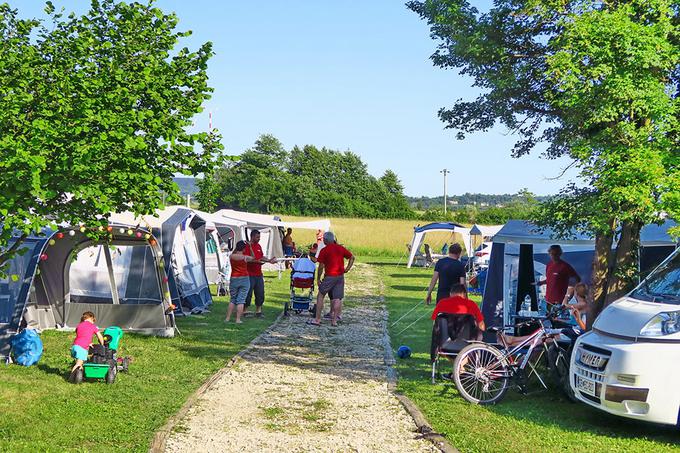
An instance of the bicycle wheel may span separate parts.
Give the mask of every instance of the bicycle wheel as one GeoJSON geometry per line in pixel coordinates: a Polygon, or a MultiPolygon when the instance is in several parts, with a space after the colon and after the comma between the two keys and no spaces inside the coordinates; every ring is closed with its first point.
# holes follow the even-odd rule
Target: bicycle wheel
{"type": "Polygon", "coordinates": [[[454,363],[454,382],[461,396],[470,403],[483,405],[494,404],[500,401],[504,396],[508,388],[509,366],[502,353],[494,347],[486,344],[472,344],[467,346],[458,354],[454,363]]]}

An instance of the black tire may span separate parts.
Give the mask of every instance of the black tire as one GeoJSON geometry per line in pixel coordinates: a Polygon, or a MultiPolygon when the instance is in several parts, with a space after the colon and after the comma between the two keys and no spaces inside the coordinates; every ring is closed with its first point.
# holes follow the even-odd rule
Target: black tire
{"type": "Polygon", "coordinates": [[[117,369],[116,366],[111,366],[108,371],[105,377],[105,380],[107,384],[113,384],[115,381],[117,373],[117,369]]]}
{"type": "Polygon", "coordinates": [[[78,384],[82,383],[84,379],[84,372],[82,367],[81,367],[72,371],[70,375],[69,380],[71,383],[78,384]]]}
{"type": "Polygon", "coordinates": [[[499,350],[492,346],[481,343],[473,343],[462,349],[455,359],[453,370],[453,376],[456,387],[463,398],[472,404],[487,405],[494,404],[502,400],[508,388],[509,365],[499,350]]]}

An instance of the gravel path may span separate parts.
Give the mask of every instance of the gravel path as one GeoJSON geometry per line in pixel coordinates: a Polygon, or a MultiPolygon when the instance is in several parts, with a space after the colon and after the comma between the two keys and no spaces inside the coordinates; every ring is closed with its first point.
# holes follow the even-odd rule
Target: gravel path
{"type": "Polygon", "coordinates": [[[380,292],[380,281],[369,265],[360,265],[347,277],[354,307],[348,308],[343,313],[343,323],[337,328],[331,328],[327,322],[320,327],[306,325],[307,316],[293,316],[282,320],[265,336],[248,350],[243,359],[227,374],[217,381],[197,402],[168,438],[166,452],[231,451],[342,452],[415,452],[438,451],[427,440],[417,439],[414,422],[387,388],[384,337],[387,315],[380,292]]]}

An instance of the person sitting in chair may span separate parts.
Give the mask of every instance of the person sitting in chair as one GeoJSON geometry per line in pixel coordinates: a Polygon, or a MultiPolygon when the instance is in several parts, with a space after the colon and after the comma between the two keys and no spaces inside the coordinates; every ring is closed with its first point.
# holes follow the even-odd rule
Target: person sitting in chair
{"type": "Polygon", "coordinates": [[[477,304],[466,297],[467,292],[464,284],[456,283],[451,286],[450,293],[450,297],[441,299],[434,308],[431,319],[436,320],[437,316],[441,313],[461,315],[469,315],[473,316],[477,324],[478,332],[478,339],[485,330],[485,325],[483,316],[477,304]]]}

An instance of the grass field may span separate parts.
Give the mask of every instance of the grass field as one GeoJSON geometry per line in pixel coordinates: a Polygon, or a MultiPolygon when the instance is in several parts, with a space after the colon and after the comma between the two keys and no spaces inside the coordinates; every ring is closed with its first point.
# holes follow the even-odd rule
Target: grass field
{"type": "MultiPolygon", "coordinates": [[[[332,231],[337,235],[339,241],[357,255],[372,256],[391,256],[402,257],[405,262],[407,258],[406,254],[407,250],[406,244],[410,244],[413,234],[413,229],[415,225],[430,223],[416,220],[365,219],[349,218],[330,218],[332,231]]],[[[444,243],[452,243],[451,233],[440,232],[427,234],[427,241],[435,250],[439,250],[444,243]]],[[[308,245],[315,242],[315,232],[311,230],[300,230],[293,231],[293,238],[298,245],[308,245]]],[[[296,221],[312,220],[314,218],[287,216],[282,216],[285,220],[296,221]]],[[[454,240],[463,243],[459,235],[454,234],[454,240]]]]}
{"type": "MultiPolygon", "coordinates": [[[[612,416],[582,404],[568,402],[557,390],[522,396],[511,390],[499,405],[488,407],[470,405],[458,395],[453,384],[440,382],[434,386],[430,382],[430,364],[429,351],[432,322],[428,316],[433,308],[421,306],[391,328],[392,345],[395,350],[400,345],[409,345],[414,353],[411,358],[397,361],[399,380],[398,389],[409,397],[424,413],[436,431],[444,434],[454,446],[464,452],[537,451],[574,451],[579,452],[632,451],[641,452],[676,451],[680,445],[680,433],[671,428],[646,424],[612,416]],[[421,315],[426,315],[410,328],[406,327],[421,315]]],[[[391,324],[425,297],[424,291],[431,276],[431,270],[407,269],[403,266],[395,267],[396,260],[387,258],[367,258],[368,262],[379,268],[382,275],[391,324]]]]}
{"type": "Polygon", "coordinates": [[[265,319],[247,318],[243,325],[225,324],[226,298],[216,298],[210,314],[177,319],[182,335],[171,339],[156,338],[127,334],[122,339],[122,354],[134,357],[128,373],[120,373],[112,386],[99,381],[75,385],[66,382],[72,362],[68,350],[75,334],[47,330],[41,336],[44,343],[44,354],[38,365],[27,368],[16,366],[0,366],[0,452],[41,451],[140,451],[147,451],[155,431],[182,406],[188,396],[271,323],[280,312],[288,293],[288,280],[279,280],[272,274],[267,277],[266,290],[265,319]]]}

